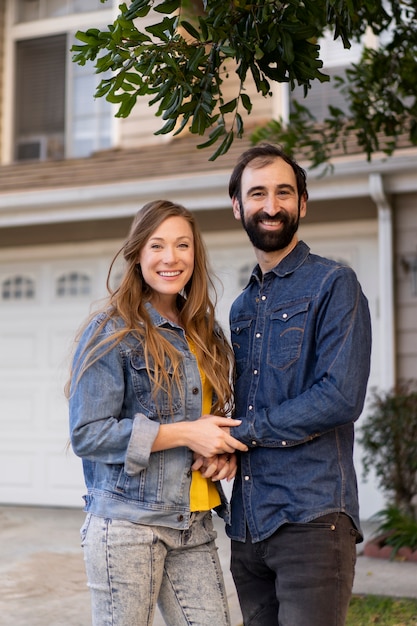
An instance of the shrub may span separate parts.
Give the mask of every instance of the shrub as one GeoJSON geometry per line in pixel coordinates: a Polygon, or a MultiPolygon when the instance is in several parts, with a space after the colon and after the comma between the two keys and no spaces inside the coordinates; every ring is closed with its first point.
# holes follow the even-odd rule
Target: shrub
{"type": "Polygon", "coordinates": [[[358,440],[364,448],[363,463],[365,480],[372,468],[374,468],[378,485],[387,497],[390,504],[400,512],[411,518],[416,518],[415,500],[417,496],[417,391],[415,380],[398,384],[393,390],[386,392],[375,392],[370,408],[370,412],[364,420],[358,440]]]}

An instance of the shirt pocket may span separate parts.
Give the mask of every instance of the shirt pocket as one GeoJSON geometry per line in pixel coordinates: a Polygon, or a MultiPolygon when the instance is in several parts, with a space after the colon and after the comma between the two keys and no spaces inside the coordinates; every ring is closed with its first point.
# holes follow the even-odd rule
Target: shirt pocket
{"type": "Polygon", "coordinates": [[[285,370],[297,361],[301,354],[302,346],[307,320],[309,305],[309,301],[302,301],[282,305],[270,315],[270,324],[268,341],[267,364],[277,369],[285,370]]]}
{"type": "MultiPolygon", "coordinates": [[[[168,390],[160,389],[155,392],[154,387],[150,379],[143,356],[139,355],[132,355],[130,359],[133,389],[138,400],[145,413],[149,417],[156,417],[161,418],[169,416],[180,411],[183,403],[179,389],[175,385],[171,385],[171,400],[167,391],[168,390]]],[[[169,374],[171,369],[167,364],[166,368],[169,374]]]]}
{"type": "Polygon", "coordinates": [[[235,357],[236,367],[236,373],[238,377],[246,366],[249,361],[251,349],[251,332],[252,319],[245,319],[231,322],[231,339],[235,357]]]}

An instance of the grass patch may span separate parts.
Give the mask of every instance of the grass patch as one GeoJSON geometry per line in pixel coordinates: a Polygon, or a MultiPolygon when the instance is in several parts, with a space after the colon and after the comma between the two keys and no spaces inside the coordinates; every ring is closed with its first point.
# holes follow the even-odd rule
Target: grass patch
{"type": "Polygon", "coordinates": [[[370,595],[354,595],[351,600],[346,623],[346,626],[369,626],[375,624],[379,626],[417,626],[417,599],[413,599],[386,597],[370,595]]]}

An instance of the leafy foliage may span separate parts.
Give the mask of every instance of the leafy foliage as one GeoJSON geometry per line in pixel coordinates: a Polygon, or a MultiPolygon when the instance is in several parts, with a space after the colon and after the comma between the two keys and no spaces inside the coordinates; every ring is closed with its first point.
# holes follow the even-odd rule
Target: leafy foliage
{"type": "Polygon", "coordinates": [[[413,382],[399,384],[393,391],[382,393],[375,392],[370,414],[366,417],[362,426],[359,441],[364,449],[363,462],[365,478],[369,473],[370,469],[374,468],[379,486],[385,494],[390,497],[392,504],[402,512],[412,517],[414,516],[413,498],[417,496],[417,392],[413,382]]]}
{"type": "Polygon", "coordinates": [[[417,550],[417,520],[409,514],[404,513],[394,506],[390,506],[374,516],[379,522],[377,533],[385,533],[384,544],[394,547],[392,559],[401,547],[408,547],[413,550],[417,550]]]}
{"type": "Polygon", "coordinates": [[[298,104],[287,128],[281,119],[272,126],[273,135],[289,152],[302,137],[305,144],[312,136],[311,151],[313,165],[327,160],[333,143],[339,140],[343,144],[347,135],[354,131],[368,156],[381,147],[379,133],[385,133],[391,138],[384,149],[392,152],[405,123],[409,123],[410,141],[417,143],[417,110],[415,80],[417,61],[416,3],[412,0],[265,0],[259,2],[244,0],[136,0],[120,5],[120,14],[106,30],[92,28],[76,33],[80,43],[73,46],[74,60],[82,65],[93,60],[98,73],[112,70],[112,76],[101,81],[96,94],[118,105],[117,117],[128,117],[140,96],[149,96],[163,122],[156,134],[179,133],[186,126],[193,134],[209,136],[199,147],[204,148],[217,144],[212,160],[228,151],[235,137],[241,137],[244,132],[243,112],[251,113],[253,103],[244,89],[249,77],[253,78],[257,91],[267,98],[271,93],[271,83],[276,82],[302,86],[307,97],[312,81],[326,81],[330,78],[321,71],[319,38],[328,29],[349,48],[352,40],[360,38],[368,27],[376,34],[392,29],[390,43],[378,50],[365,50],[363,61],[351,69],[346,84],[340,78],[340,85],[350,103],[351,119],[346,121],[339,110],[329,110],[329,117],[319,135],[307,107],[298,104]],[[225,96],[225,85],[232,71],[239,79],[236,94],[231,99],[225,96]]]}

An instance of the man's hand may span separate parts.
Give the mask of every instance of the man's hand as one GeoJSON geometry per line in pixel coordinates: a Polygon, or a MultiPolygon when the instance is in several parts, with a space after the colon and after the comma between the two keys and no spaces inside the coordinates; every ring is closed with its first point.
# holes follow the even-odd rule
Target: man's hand
{"type": "Polygon", "coordinates": [[[211,478],[212,481],[225,480],[230,481],[235,477],[237,469],[237,458],[236,454],[231,454],[226,453],[209,458],[205,458],[199,455],[194,455],[194,462],[192,466],[192,470],[200,470],[201,474],[206,478],[211,478]]]}

